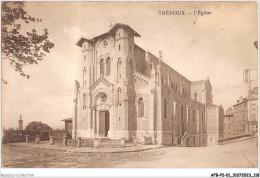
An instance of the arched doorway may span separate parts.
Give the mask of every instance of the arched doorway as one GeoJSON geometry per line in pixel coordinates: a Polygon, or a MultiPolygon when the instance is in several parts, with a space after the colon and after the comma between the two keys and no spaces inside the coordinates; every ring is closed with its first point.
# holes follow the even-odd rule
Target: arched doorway
{"type": "Polygon", "coordinates": [[[107,137],[109,129],[109,112],[107,111],[100,111],[99,114],[99,136],[102,137],[107,137]]]}
{"type": "Polygon", "coordinates": [[[95,94],[94,100],[96,112],[95,114],[94,125],[95,130],[94,135],[98,137],[108,137],[110,130],[110,113],[109,98],[105,91],[100,91],[96,96],[95,94]]]}

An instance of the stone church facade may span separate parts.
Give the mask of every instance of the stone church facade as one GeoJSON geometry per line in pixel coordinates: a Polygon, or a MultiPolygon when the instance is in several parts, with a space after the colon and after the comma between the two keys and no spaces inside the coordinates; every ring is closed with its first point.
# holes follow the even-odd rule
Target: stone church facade
{"type": "Polygon", "coordinates": [[[72,121],[73,129],[72,133],[74,140],[78,137],[93,138],[101,138],[106,137],[112,139],[124,138],[131,142],[134,137],[141,141],[145,137],[151,138],[153,144],[162,145],[207,146],[207,112],[206,105],[212,103],[212,98],[211,87],[198,90],[198,86],[180,74],[154,55],[135,44],[134,39],[141,36],[128,25],[116,23],[108,32],[95,37],[93,39],[81,38],[76,45],[82,48],[82,57],[79,61],[81,74],[79,80],[75,82],[75,93],[73,123],[72,121]]]}

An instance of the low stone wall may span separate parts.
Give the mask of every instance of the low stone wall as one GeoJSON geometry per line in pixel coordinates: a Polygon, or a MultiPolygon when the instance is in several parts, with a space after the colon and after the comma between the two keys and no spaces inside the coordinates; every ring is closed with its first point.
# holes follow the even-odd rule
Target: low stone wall
{"type": "Polygon", "coordinates": [[[94,147],[94,139],[88,138],[81,138],[80,141],[80,146],[78,147],[94,147]]]}
{"type": "Polygon", "coordinates": [[[220,139],[218,140],[218,144],[224,144],[226,142],[241,138],[245,137],[250,136],[250,134],[246,134],[244,135],[234,136],[232,137],[220,139]]]}
{"type": "Polygon", "coordinates": [[[121,139],[114,139],[116,140],[112,140],[101,142],[99,144],[100,147],[121,147],[121,139]]]}

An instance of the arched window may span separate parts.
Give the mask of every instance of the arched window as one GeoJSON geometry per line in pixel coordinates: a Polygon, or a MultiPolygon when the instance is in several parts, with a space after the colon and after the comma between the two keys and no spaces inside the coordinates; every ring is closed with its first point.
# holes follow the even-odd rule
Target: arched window
{"type": "Polygon", "coordinates": [[[204,112],[202,110],[201,114],[202,118],[201,116],[202,120],[202,123],[204,123],[204,112]]]}
{"type": "Polygon", "coordinates": [[[195,112],[194,107],[192,113],[193,122],[195,122],[195,112]]]}
{"type": "Polygon", "coordinates": [[[118,83],[121,77],[121,60],[119,57],[117,64],[117,83],[118,83]]]}
{"type": "Polygon", "coordinates": [[[164,84],[164,79],[165,78],[161,77],[161,85],[164,84]]]}
{"type": "Polygon", "coordinates": [[[121,88],[119,87],[117,91],[117,102],[120,103],[121,101],[121,88]]]}
{"type": "Polygon", "coordinates": [[[165,97],[163,103],[164,119],[165,118],[167,118],[167,101],[165,97]]]}
{"type": "Polygon", "coordinates": [[[101,97],[101,102],[106,102],[107,100],[107,96],[104,92],[101,97]]]}
{"type": "Polygon", "coordinates": [[[184,112],[183,105],[181,105],[181,118],[182,122],[184,118],[184,112]]]}
{"type": "Polygon", "coordinates": [[[190,108],[188,108],[188,122],[190,122],[190,108]]]}
{"type": "Polygon", "coordinates": [[[86,107],[86,93],[84,93],[83,96],[83,111],[86,107]]]}
{"type": "Polygon", "coordinates": [[[143,117],[144,115],[144,103],[143,98],[139,98],[138,103],[138,117],[143,117]]]}
{"type": "Polygon", "coordinates": [[[130,69],[133,70],[133,63],[131,58],[129,61],[130,69]]]}
{"type": "Polygon", "coordinates": [[[106,74],[107,76],[110,75],[111,66],[111,62],[110,57],[107,57],[106,62],[106,74]]]}
{"type": "Polygon", "coordinates": [[[100,61],[100,76],[104,76],[104,60],[102,58],[100,61]]]}
{"type": "Polygon", "coordinates": [[[198,101],[197,100],[197,93],[194,93],[194,100],[198,101]]]}
{"type": "Polygon", "coordinates": [[[83,72],[83,89],[85,89],[85,81],[86,71],[86,67],[84,67],[83,72]]]}

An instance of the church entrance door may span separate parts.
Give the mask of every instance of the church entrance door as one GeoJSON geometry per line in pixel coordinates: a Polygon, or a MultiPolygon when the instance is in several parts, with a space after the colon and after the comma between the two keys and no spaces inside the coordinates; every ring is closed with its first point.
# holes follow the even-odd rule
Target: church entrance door
{"type": "Polygon", "coordinates": [[[99,122],[99,136],[102,137],[107,137],[109,129],[109,112],[107,111],[100,111],[99,122]]]}

